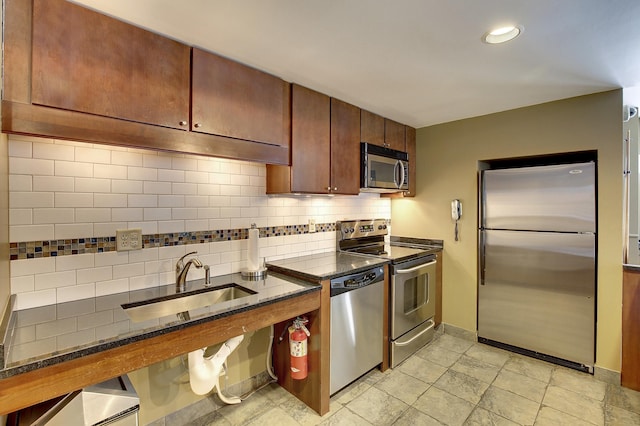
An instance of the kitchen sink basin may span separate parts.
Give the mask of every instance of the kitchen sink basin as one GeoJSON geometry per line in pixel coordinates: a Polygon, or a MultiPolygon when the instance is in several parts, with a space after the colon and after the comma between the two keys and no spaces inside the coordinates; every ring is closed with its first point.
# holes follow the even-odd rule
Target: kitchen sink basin
{"type": "Polygon", "coordinates": [[[258,293],[235,283],[230,283],[210,288],[204,288],[193,292],[181,293],[130,303],[123,304],[122,307],[133,322],[140,322],[159,318],[171,315],[179,315],[183,319],[188,311],[198,309],[257,294],[258,293]]]}

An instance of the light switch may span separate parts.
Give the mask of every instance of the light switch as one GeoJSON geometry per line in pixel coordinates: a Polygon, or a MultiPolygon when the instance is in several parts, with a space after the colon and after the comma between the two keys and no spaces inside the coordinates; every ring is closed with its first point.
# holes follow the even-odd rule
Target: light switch
{"type": "Polygon", "coordinates": [[[142,249],[142,229],[129,229],[125,230],[116,230],[116,251],[123,251],[138,250],[142,249]]]}

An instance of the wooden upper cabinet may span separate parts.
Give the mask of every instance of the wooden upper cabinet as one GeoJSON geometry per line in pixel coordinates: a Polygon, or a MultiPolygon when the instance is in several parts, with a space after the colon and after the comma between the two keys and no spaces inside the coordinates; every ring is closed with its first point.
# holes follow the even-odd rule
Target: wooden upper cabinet
{"type": "Polygon", "coordinates": [[[406,148],[409,158],[409,187],[408,191],[403,192],[405,197],[414,197],[416,194],[417,185],[416,180],[417,160],[416,155],[416,129],[408,126],[407,125],[405,129],[406,141],[406,148]]]}
{"type": "Polygon", "coordinates": [[[299,85],[292,84],[292,105],[291,124],[292,128],[291,147],[291,191],[306,193],[328,193],[330,180],[330,97],[299,85]]]}
{"type": "Polygon", "coordinates": [[[402,124],[389,119],[385,119],[385,132],[384,130],[385,138],[385,145],[386,147],[400,151],[406,151],[405,140],[405,125],[402,124]]]}
{"type": "Polygon", "coordinates": [[[191,130],[216,135],[289,147],[290,137],[290,84],[277,77],[209,52],[193,48],[192,77],[192,117],[191,130]]]}
{"type": "Polygon", "coordinates": [[[361,141],[380,146],[384,146],[385,142],[385,119],[381,116],[365,110],[361,110],[361,141]]]}
{"type": "Polygon", "coordinates": [[[174,128],[188,129],[190,98],[190,47],[172,40],[62,0],[34,0],[33,9],[31,103],[40,105],[174,128]]]}
{"type": "Polygon", "coordinates": [[[331,97],[331,193],[357,195],[360,188],[360,108],[331,97]]]}

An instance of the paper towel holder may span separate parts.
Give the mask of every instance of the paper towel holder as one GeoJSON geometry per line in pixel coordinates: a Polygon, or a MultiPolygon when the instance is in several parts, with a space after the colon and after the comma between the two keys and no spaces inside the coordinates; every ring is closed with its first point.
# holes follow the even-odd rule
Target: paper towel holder
{"type": "MultiPolygon", "coordinates": [[[[248,267],[244,268],[240,271],[243,278],[251,280],[257,280],[262,279],[265,277],[267,270],[264,266],[264,259],[260,265],[255,269],[248,267]]],[[[257,232],[257,228],[254,222],[251,226],[250,231],[253,231],[254,238],[259,238],[259,233],[257,232]],[[258,235],[257,237],[254,236],[258,235]]],[[[256,249],[255,254],[255,264],[258,264],[260,259],[256,249]]],[[[251,239],[252,232],[250,232],[248,239],[251,239]]],[[[251,247],[248,252],[251,253],[251,247]]],[[[251,256],[251,254],[248,255],[251,256]]]]}

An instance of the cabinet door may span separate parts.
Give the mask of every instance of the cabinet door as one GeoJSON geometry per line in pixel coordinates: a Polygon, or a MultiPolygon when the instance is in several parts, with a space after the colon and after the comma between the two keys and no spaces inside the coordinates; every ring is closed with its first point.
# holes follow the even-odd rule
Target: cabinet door
{"type": "Polygon", "coordinates": [[[331,193],[358,195],[360,186],[360,109],[337,99],[331,98],[331,193]]]}
{"type": "Polygon", "coordinates": [[[405,197],[414,197],[416,194],[416,190],[417,186],[416,179],[417,162],[416,155],[416,129],[408,126],[407,125],[405,129],[406,137],[406,148],[409,158],[409,187],[408,191],[403,192],[405,197]]]}
{"type": "Polygon", "coordinates": [[[365,110],[361,110],[361,141],[380,146],[384,146],[385,140],[385,119],[381,116],[365,110]]]}
{"type": "Polygon", "coordinates": [[[190,47],[161,36],[62,0],[35,0],[33,8],[32,103],[52,107],[168,127],[187,129],[189,114],[190,68],[190,47]]]}
{"type": "Polygon", "coordinates": [[[290,103],[290,84],[276,77],[215,54],[193,48],[193,71],[192,91],[193,115],[192,130],[200,132],[234,138],[283,146],[289,146],[290,103]]]}
{"type": "Polygon", "coordinates": [[[317,193],[328,193],[330,181],[330,97],[307,88],[294,84],[292,88],[292,128],[291,151],[291,187],[292,192],[317,193]]]}
{"type": "Polygon", "coordinates": [[[385,119],[385,132],[384,130],[385,138],[385,146],[399,151],[406,151],[405,140],[405,125],[402,124],[389,119],[385,119]]]}

